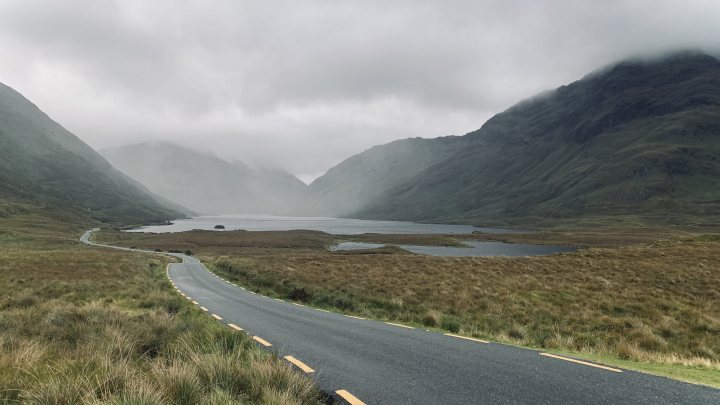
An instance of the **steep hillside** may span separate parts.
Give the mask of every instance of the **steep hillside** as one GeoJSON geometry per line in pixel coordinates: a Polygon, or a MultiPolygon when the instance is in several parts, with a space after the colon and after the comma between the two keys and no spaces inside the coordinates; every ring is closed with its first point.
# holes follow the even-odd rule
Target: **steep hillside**
{"type": "Polygon", "coordinates": [[[155,222],[183,216],[184,215],[160,202],[145,189],[115,169],[97,153],[71,133],[52,120],[33,104],[11,88],[0,84],[0,199],[7,215],[15,204],[25,206],[29,203],[36,205],[53,206],[82,212],[92,218],[103,221],[130,223],[144,223],[155,222]]]}
{"type": "Polygon", "coordinates": [[[197,152],[170,143],[159,142],[130,145],[100,151],[113,165],[157,194],[200,213],[230,214],[251,213],[276,214],[286,214],[294,212],[298,203],[303,197],[307,186],[292,175],[280,171],[255,169],[238,162],[231,163],[210,155],[197,152]]]}
{"type": "Polygon", "coordinates": [[[418,140],[410,139],[371,149],[342,163],[312,184],[311,189],[335,190],[372,187],[384,191],[370,195],[359,205],[339,205],[335,214],[355,217],[484,223],[528,223],[559,219],[626,218],[673,223],[703,223],[720,215],[720,61],[705,54],[693,52],[678,54],[650,61],[627,61],[591,74],[576,82],[520,103],[491,119],[477,131],[458,137],[423,140],[423,150],[416,159],[411,153],[394,154],[393,150],[417,149],[418,140]],[[365,173],[362,179],[352,181],[352,172],[365,173]],[[401,175],[384,176],[383,172],[397,172],[401,175]],[[333,179],[343,179],[340,185],[333,179]]]}
{"type": "Polygon", "coordinates": [[[324,175],[314,181],[309,187],[309,193],[312,197],[307,209],[309,213],[317,215],[345,215],[357,213],[384,196],[394,193],[405,184],[409,183],[418,173],[445,160],[456,152],[458,144],[464,141],[459,137],[446,137],[434,139],[413,138],[395,141],[388,144],[374,147],[362,153],[349,158],[331,169],[324,175]]]}

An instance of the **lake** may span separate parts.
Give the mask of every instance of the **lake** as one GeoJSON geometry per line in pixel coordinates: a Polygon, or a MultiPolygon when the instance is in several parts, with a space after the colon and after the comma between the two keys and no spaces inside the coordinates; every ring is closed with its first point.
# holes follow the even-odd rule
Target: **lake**
{"type": "MultiPolygon", "coordinates": [[[[536,256],[575,251],[575,248],[566,246],[535,245],[525,244],[517,244],[498,242],[468,241],[462,241],[467,247],[431,246],[405,245],[397,245],[402,248],[413,253],[435,256],[453,257],[492,256],[536,256]]],[[[330,250],[336,251],[373,249],[385,246],[386,245],[380,244],[357,242],[344,242],[330,248],[330,250]]]]}
{"type": "MultiPolygon", "coordinates": [[[[294,217],[259,215],[223,215],[219,216],[201,216],[188,219],[177,220],[171,225],[148,226],[131,230],[128,232],[164,233],[189,231],[197,229],[202,230],[224,231],[213,228],[217,225],[225,226],[225,231],[239,230],[262,231],[314,230],[339,235],[352,235],[372,233],[383,234],[467,234],[478,232],[499,234],[503,233],[524,232],[518,229],[479,227],[469,225],[427,224],[404,221],[385,221],[319,217],[294,217]]],[[[399,245],[404,249],[414,253],[436,256],[533,256],[575,251],[572,247],[504,243],[500,242],[464,241],[467,247],[399,245]]],[[[331,250],[353,250],[378,248],[385,245],[379,244],[352,242],[345,242],[332,247],[331,250]]]]}
{"type": "Polygon", "coordinates": [[[220,216],[201,216],[188,219],[177,220],[171,225],[147,226],[131,230],[129,232],[146,232],[157,233],[180,232],[197,229],[204,230],[214,230],[214,225],[223,225],[228,230],[266,231],[313,230],[342,235],[351,235],[369,233],[394,234],[469,234],[475,231],[500,234],[505,233],[522,232],[514,229],[479,227],[468,225],[428,224],[404,221],[385,221],[319,217],[294,217],[259,215],[222,215],[220,216]]]}

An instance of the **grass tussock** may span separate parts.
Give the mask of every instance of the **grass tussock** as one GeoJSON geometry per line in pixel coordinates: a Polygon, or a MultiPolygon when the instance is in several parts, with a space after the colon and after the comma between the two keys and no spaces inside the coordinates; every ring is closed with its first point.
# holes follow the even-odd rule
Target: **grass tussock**
{"type": "Polygon", "coordinates": [[[172,291],[165,277],[165,258],[83,247],[62,238],[48,237],[35,243],[30,235],[10,235],[0,251],[0,403],[61,404],[189,404],[205,403],[226,404],[314,404],[319,402],[319,394],[311,381],[256,347],[245,335],[236,333],[201,313],[172,291]]]}

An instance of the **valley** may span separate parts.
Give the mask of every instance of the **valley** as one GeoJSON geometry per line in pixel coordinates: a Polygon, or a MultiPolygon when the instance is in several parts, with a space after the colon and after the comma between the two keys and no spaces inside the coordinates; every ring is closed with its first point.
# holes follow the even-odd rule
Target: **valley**
{"type": "Polygon", "coordinates": [[[679,51],[660,57],[619,61],[570,83],[519,102],[465,135],[398,139],[344,159],[307,185],[286,170],[258,161],[253,165],[167,141],[141,142],[95,150],[7,85],[0,88],[0,403],[129,404],[257,403],[272,404],[365,403],[404,403],[563,402],[632,403],[717,403],[720,398],[720,107],[720,60],[701,51],[679,51]]]}

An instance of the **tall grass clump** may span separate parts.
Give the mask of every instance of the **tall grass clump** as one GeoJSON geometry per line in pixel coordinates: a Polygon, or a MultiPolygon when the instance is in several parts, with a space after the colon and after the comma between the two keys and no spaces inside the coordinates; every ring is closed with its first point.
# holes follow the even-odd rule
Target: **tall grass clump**
{"type": "Polygon", "coordinates": [[[0,249],[0,403],[57,404],[189,404],[210,403],[243,404],[250,403],[315,404],[320,402],[320,396],[312,381],[297,373],[271,355],[255,347],[250,339],[232,331],[203,314],[173,292],[165,277],[165,260],[144,255],[78,246],[74,243],[34,242],[31,236],[25,241],[0,249]]]}

